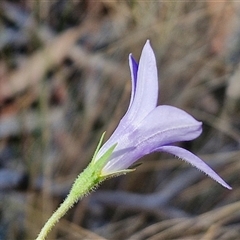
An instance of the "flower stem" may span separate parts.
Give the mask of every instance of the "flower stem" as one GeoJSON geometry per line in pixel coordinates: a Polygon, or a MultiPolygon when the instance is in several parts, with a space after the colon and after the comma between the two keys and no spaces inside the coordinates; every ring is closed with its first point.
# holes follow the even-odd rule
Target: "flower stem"
{"type": "MultiPolygon", "coordinates": [[[[85,170],[80,174],[79,174],[72,187],[68,196],[56,211],[49,219],[45,224],[38,236],[35,240],[45,240],[48,234],[54,226],[60,219],[77,201],[85,195],[89,193],[92,189],[98,187],[99,183],[108,178],[108,176],[102,175],[102,169],[106,164],[114,150],[117,144],[112,145],[96,162],[96,156],[102,143],[103,139],[105,133],[103,133],[92,160],[85,170]]],[[[123,171],[124,173],[129,171],[123,171]]]]}
{"type": "Polygon", "coordinates": [[[97,173],[94,168],[92,168],[90,164],[77,178],[73,185],[69,194],[67,197],[57,210],[53,214],[45,224],[41,231],[36,239],[37,240],[45,240],[48,234],[54,226],[67,211],[81,198],[85,195],[89,193],[92,189],[98,185],[101,181],[98,174],[97,173]]]}
{"type": "Polygon", "coordinates": [[[54,226],[59,220],[69,209],[74,203],[69,195],[60,206],[49,219],[45,224],[38,236],[36,240],[43,240],[45,239],[47,235],[54,226]]]}

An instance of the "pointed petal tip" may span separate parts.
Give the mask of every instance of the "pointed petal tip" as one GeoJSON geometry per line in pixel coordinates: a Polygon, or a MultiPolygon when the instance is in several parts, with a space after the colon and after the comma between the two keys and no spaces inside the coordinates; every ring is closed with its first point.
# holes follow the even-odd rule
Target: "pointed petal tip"
{"type": "Polygon", "coordinates": [[[157,149],[155,150],[160,151],[167,152],[176,156],[183,160],[184,160],[200,170],[224,187],[230,190],[232,189],[216,172],[211,169],[208,165],[195,155],[185,149],[175,146],[162,146],[164,147],[160,147],[157,149]]]}
{"type": "Polygon", "coordinates": [[[220,184],[221,185],[229,190],[232,190],[232,187],[227,184],[222,178],[218,176],[220,178],[217,178],[217,179],[212,176],[209,174],[205,172],[203,173],[205,173],[210,177],[220,184]]]}
{"type": "Polygon", "coordinates": [[[221,182],[221,185],[229,190],[233,190],[232,189],[231,185],[230,187],[225,181],[223,185],[221,182]]]}
{"type": "Polygon", "coordinates": [[[146,49],[149,51],[149,50],[153,51],[152,46],[151,48],[150,40],[148,39],[145,44],[143,48],[143,52],[145,48],[146,49]]]}
{"type": "Polygon", "coordinates": [[[151,40],[147,39],[145,44],[149,44],[150,46],[150,41],[151,40]]]}
{"type": "Polygon", "coordinates": [[[134,59],[136,58],[134,58],[132,53],[130,53],[129,56],[130,70],[131,68],[132,61],[135,65],[138,65],[137,61],[134,59]]]}

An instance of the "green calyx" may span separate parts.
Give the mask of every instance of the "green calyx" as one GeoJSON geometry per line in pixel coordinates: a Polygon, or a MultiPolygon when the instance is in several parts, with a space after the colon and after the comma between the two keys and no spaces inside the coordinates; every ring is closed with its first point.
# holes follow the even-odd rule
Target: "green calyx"
{"type": "Polygon", "coordinates": [[[105,173],[104,174],[103,169],[109,160],[113,152],[117,145],[117,143],[111,146],[100,158],[96,158],[99,151],[102,145],[103,140],[105,133],[106,132],[104,132],[101,137],[94,154],[92,160],[85,170],[78,176],[73,185],[69,195],[73,196],[76,202],[81,196],[81,197],[87,194],[92,190],[99,186],[100,183],[107,179],[119,176],[133,171],[136,169],[125,169],[110,173],[105,173]]]}
{"type": "Polygon", "coordinates": [[[96,159],[96,158],[99,151],[102,145],[105,134],[105,132],[104,132],[101,137],[96,149],[93,156],[92,160],[89,165],[89,166],[93,171],[96,176],[98,176],[99,183],[100,182],[104,180],[109,177],[102,174],[102,170],[109,160],[113,152],[117,145],[117,143],[111,146],[101,157],[102,158],[96,159]]]}
{"type": "Polygon", "coordinates": [[[102,175],[102,170],[104,166],[105,166],[112,154],[117,144],[118,143],[115,144],[106,151],[101,158],[97,159],[96,158],[97,154],[99,151],[102,144],[105,133],[106,132],[104,132],[101,137],[95,152],[92,160],[85,170],[78,176],[74,183],[70,192],[70,195],[73,196],[76,201],[80,198],[78,197],[81,196],[88,194],[91,190],[95,188],[103,181],[108,177],[102,175]]]}
{"type": "Polygon", "coordinates": [[[96,159],[97,154],[99,151],[103,141],[105,134],[105,132],[104,132],[101,137],[90,164],[91,168],[94,168],[95,170],[99,175],[99,180],[102,181],[109,178],[115,177],[129,173],[135,171],[135,169],[125,169],[117,171],[112,173],[106,174],[102,173],[102,170],[104,166],[105,166],[112,154],[117,145],[117,143],[110,147],[104,154],[100,159],[96,159]]]}

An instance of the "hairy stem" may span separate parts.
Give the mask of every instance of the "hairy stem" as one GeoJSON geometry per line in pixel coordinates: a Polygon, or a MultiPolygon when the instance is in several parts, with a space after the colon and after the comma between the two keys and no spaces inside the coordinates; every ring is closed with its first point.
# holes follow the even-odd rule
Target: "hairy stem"
{"type": "Polygon", "coordinates": [[[37,240],[45,240],[48,234],[54,226],[67,211],[81,198],[85,195],[89,193],[93,187],[96,187],[100,182],[101,181],[96,173],[95,169],[91,168],[90,164],[77,178],[73,185],[71,190],[69,194],[62,204],[60,206],[53,214],[45,224],[41,231],[36,239],[37,240]]]}

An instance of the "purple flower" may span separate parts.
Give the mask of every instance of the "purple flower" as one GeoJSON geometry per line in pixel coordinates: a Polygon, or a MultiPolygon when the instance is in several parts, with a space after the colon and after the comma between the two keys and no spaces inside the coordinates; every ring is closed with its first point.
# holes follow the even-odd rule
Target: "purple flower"
{"type": "Polygon", "coordinates": [[[113,145],[117,144],[101,172],[102,176],[108,176],[119,172],[123,172],[127,169],[140,158],[150,153],[158,151],[170,153],[188,162],[208,175],[226,188],[231,189],[231,187],[226,183],[206,164],[199,158],[192,153],[180,147],[172,145],[175,142],[192,140],[198,137],[202,131],[202,123],[195,120],[194,118],[184,111],[172,106],[157,106],[158,90],[158,77],[155,56],[148,39],[143,49],[140,59],[139,66],[130,53],[129,62],[131,72],[132,88],[130,103],[126,113],[109,139],[100,149],[96,155],[95,161],[101,158],[113,145]]]}

